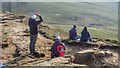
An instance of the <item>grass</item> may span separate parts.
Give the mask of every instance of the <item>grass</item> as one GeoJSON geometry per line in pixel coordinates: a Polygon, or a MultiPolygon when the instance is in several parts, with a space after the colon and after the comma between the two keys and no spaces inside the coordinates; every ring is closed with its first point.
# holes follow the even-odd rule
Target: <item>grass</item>
{"type": "Polygon", "coordinates": [[[95,2],[96,3],[90,2],[86,3],[82,2],[37,2],[39,3],[35,2],[31,2],[33,3],[27,3],[24,7],[23,9],[23,6],[18,8],[14,8],[14,5],[13,8],[15,9],[12,9],[14,12],[21,13],[25,14],[29,16],[33,14],[37,10],[41,11],[39,12],[42,16],[43,17],[45,22],[54,23],[58,23],[65,24],[63,23],[69,24],[67,23],[73,24],[71,20],[67,18],[72,17],[81,17],[78,21],[74,21],[74,23],[79,24],[81,23],[79,22],[82,22],[86,24],[94,23],[97,24],[101,24],[105,26],[115,26],[116,28],[117,24],[117,19],[118,15],[117,11],[116,7],[117,9],[117,3],[111,2],[99,2],[101,3],[95,2]],[[56,15],[56,14],[60,14],[61,15],[56,15]]]}
{"type": "MultiPolygon", "coordinates": [[[[117,40],[118,42],[118,38],[117,33],[118,35],[117,31],[109,30],[108,29],[96,28],[88,27],[88,31],[89,31],[92,37],[97,38],[104,39],[117,40]]],[[[61,25],[53,24],[49,24],[55,28],[60,29],[67,33],[66,37],[67,35],[68,37],[68,32],[70,28],[72,28],[73,25],[61,25]]],[[[79,37],[80,35],[80,34],[82,30],[84,27],[82,26],[77,26],[77,30],[79,37]]]]}
{"type": "MultiPolygon", "coordinates": [[[[72,25],[66,25],[52,24],[47,24],[47,26],[45,26],[45,22],[44,24],[41,25],[43,26],[40,26],[39,32],[47,38],[54,40],[55,37],[57,32],[61,33],[60,34],[60,36],[62,40],[70,38],[69,37],[68,32],[71,27],[72,29],[72,25]]],[[[99,40],[113,43],[118,44],[120,44],[119,40],[118,42],[117,32],[115,31],[110,30],[106,29],[98,28],[100,29],[89,27],[88,26],[88,31],[89,31],[93,39],[94,38],[95,38],[99,40]]],[[[80,26],[77,26],[77,30],[79,31],[77,31],[79,36],[80,36],[80,33],[84,27],[80,26]]]]}
{"type": "Polygon", "coordinates": [[[116,2],[94,2],[96,3],[90,2],[86,2],[88,3],[82,2],[37,2],[30,2],[32,3],[28,3],[23,7],[16,8],[12,10],[17,13],[21,13],[29,16],[33,14],[33,13],[37,10],[41,11],[39,12],[42,16],[44,20],[44,22],[47,22],[51,25],[49,26],[55,27],[50,30],[44,29],[41,28],[41,30],[48,32],[48,35],[55,36],[56,33],[59,32],[63,38],[68,38],[68,30],[73,27],[71,26],[74,24],[80,25],[82,24],[83,26],[78,26],[78,36],[82,30],[84,25],[85,27],[86,26],[90,24],[101,24],[104,26],[99,26],[93,25],[89,27],[88,28],[89,31],[92,37],[103,39],[118,40],[118,24],[117,20],[118,16],[117,10],[118,6],[117,7],[118,3],[116,2]],[[70,18],[70,17],[74,18],[79,16],[78,21],[72,21],[70,18]],[[61,15],[56,15],[56,14],[60,14],[61,15]],[[54,24],[51,24],[52,23],[54,24]],[[61,24],[63,25],[60,25],[61,24]]]}
{"type": "Polygon", "coordinates": [[[68,33],[61,29],[56,28],[56,27],[50,25],[46,26],[49,28],[43,27],[44,25],[42,23],[42,27],[41,25],[39,31],[42,31],[40,32],[46,36],[44,37],[50,38],[48,39],[53,39],[53,41],[55,37],[57,32],[61,33],[60,34],[60,37],[63,39],[68,38],[68,33]]]}

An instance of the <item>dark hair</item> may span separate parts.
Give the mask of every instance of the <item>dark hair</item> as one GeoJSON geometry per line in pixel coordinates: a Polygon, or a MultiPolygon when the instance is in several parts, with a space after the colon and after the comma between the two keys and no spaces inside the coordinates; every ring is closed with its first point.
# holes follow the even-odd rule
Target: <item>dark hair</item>
{"type": "Polygon", "coordinates": [[[87,31],[87,27],[84,27],[84,30],[87,31]]]}
{"type": "Polygon", "coordinates": [[[76,25],[74,25],[73,28],[76,28],[76,25]]]}

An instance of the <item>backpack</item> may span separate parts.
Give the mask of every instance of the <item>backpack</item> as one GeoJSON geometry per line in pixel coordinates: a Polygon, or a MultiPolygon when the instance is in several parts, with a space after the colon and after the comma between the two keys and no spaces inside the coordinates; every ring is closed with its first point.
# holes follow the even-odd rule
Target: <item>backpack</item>
{"type": "Polygon", "coordinates": [[[64,47],[62,45],[58,45],[57,48],[57,55],[60,56],[64,56],[64,47]]]}

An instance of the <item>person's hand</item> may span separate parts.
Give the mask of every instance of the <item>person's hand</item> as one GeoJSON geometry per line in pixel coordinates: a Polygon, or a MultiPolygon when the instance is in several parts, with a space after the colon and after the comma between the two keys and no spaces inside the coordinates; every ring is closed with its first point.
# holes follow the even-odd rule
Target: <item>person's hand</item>
{"type": "Polygon", "coordinates": [[[39,10],[36,10],[36,15],[39,16],[40,14],[39,15],[39,10]]]}
{"type": "Polygon", "coordinates": [[[37,13],[34,15],[41,16],[39,15],[41,14],[37,13]]]}

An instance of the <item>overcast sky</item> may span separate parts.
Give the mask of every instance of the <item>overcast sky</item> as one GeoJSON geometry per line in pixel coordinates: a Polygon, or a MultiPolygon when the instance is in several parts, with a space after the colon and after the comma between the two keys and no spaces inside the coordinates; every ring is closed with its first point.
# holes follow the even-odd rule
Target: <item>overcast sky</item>
{"type": "Polygon", "coordinates": [[[16,2],[79,2],[77,1],[84,2],[119,2],[120,0],[0,0],[3,2],[9,2],[7,1],[16,2]]]}

